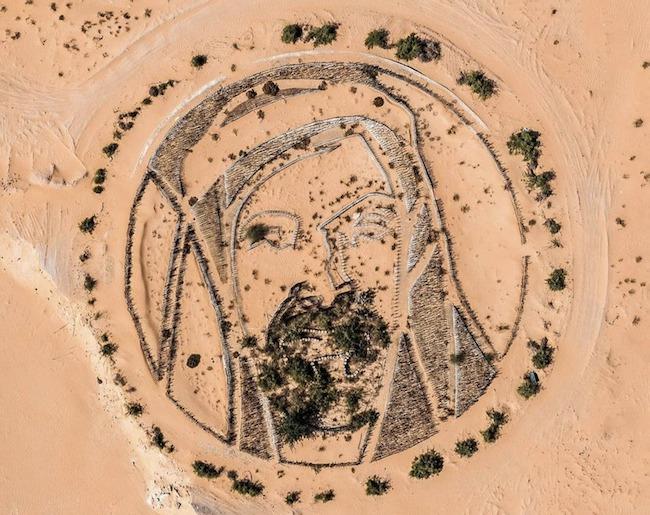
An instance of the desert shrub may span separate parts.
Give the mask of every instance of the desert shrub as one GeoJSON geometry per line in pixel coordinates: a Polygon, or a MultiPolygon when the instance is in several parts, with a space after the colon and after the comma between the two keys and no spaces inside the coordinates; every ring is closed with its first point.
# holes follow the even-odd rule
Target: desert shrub
{"type": "Polygon", "coordinates": [[[556,176],[554,171],[550,170],[537,174],[532,170],[528,170],[525,175],[525,181],[529,190],[537,190],[538,192],[536,199],[540,201],[544,200],[553,194],[553,190],[550,183],[556,176]]]}
{"type": "Polygon", "coordinates": [[[528,344],[535,352],[532,357],[532,362],[535,367],[539,369],[543,369],[549,366],[553,361],[554,348],[548,344],[548,340],[545,336],[540,343],[531,340],[528,344]]]}
{"type": "Polygon", "coordinates": [[[257,337],[253,335],[248,335],[243,338],[241,342],[241,346],[244,348],[252,348],[257,346],[257,337]]]}
{"type": "Polygon", "coordinates": [[[206,64],[208,60],[207,56],[203,54],[196,54],[198,55],[194,55],[191,59],[191,65],[196,68],[200,68],[206,64]]]}
{"type": "Polygon", "coordinates": [[[138,417],[143,413],[144,409],[141,403],[137,402],[131,402],[127,403],[126,408],[127,414],[131,416],[138,417]]]}
{"type": "Polygon", "coordinates": [[[246,233],[246,237],[252,245],[265,239],[271,229],[265,224],[261,223],[255,223],[247,228],[246,233]]]}
{"type": "Polygon", "coordinates": [[[423,45],[422,50],[419,56],[420,60],[424,62],[436,61],[440,59],[442,55],[440,42],[434,40],[428,39],[423,40],[423,45]]]}
{"type": "Polygon", "coordinates": [[[86,274],[84,280],[84,289],[89,292],[91,292],[95,287],[98,281],[88,274],[86,274]]]}
{"type": "Polygon", "coordinates": [[[559,268],[552,271],[549,277],[546,281],[548,285],[550,290],[555,291],[560,291],[566,288],[566,272],[563,268],[559,268]]]}
{"type": "Polygon", "coordinates": [[[195,368],[199,365],[201,358],[200,354],[193,353],[187,358],[186,365],[190,368],[195,368]]]}
{"type": "Polygon", "coordinates": [[[361,428],[367,424],[375,424],[379,417],[378,411],[371,409],[362,412],[353,414],[349,426],[351,431],[355,431],[361,428]]]}
{"type": "Polygon", "coordinates": [[[263,493],[264,485],[260,482],[245,478],[243,479],[234,479],[232,485],[232,490],[240,494],[255,497],[263,493]]]}
{"type": "Polygon", "coordinates": [[[491,422],[486,430],[481,431],[481,435],[486,443],[493,443],[499,438],[500,434],[500,429],[508,420],[507,416],[504,412],[491,409],[486,412],[486,416],[487,415],[491,422]]]}
{"type": "Polygon", "coordinates": [[[464,352],[460,351],[462,352],[455,353],[450,355],[450,362],[453,364],[461,364],[464,360],[466,356],[464,352]]]}
{"type": "Polygon", "coordinates": [[[300,496],[301,492],[299,491],[291,491],[286,494],[285,499],[285,503],[290,506],[294,505],[295,504],[300,501],[300,496]]]}
{"type": "Polygon", "coordinates": [[[527,372],[523,377],[523,381],[517,389],[518,394],[527,399],[537,394],[540,390],[540,385],[539,381],[535,372],[527,372]]]}
{"type": "Polygon", "coordinates": [[[545,220],[544,224],[547,228],[551,234],[557,234],[561,229],[561,224],[556,221],[556,220],[552,218],[545,220]]]}
{"type": "Polygon", "coordinates": [[[311,364],[306,360],[300,356],[291,356],[288,360],[285,370],[289,377],[299,384],[303,385],[312,382],[316,379],[316,374],[311,364]]]}
{"type": "Polygon", "coordinates": [[[376,107],[382,107],[384,104],[384,100],[383,98],[378,96],[373,99],[373,105],[376,107]]]}
{"type": "Polygon", "coordinates": [[[424,40],[414,33],[410,33],[407,37],[399,39],[396,45],[396,57],[401,60],[410,61],[420,56],[424,48],[424,40]]]}
{"type": "Polygon", "coordinates": [[[384,28],[379,28],[369,32],[365,40],[365,45],[368,49],[372,49],[376,46],[384,49],[388,49],[390,45],[389,42],[389,31],[384,28]]]}
{"type": "Polygon", "coordinates": [[[85,249],[81,255],[80,253],[79,259],[82,263],[90,259],[91,255],[90,251],[87,248],[86,251],[85,249]]]}
{"type": "Polygon", "coordinates": [[[222,473],[224,469],[222,466],[218,468],[211,463],[199,460],[195,460],[192,465],[194,471],[197,476],[204,478],[211,479],[219,477],[222,473]]]}
{"type": "Polygon", "coordinates": [[[279,86],[274,82],[272,81],[268,81],[266,82],[265,82],[262,88],[263,92],[266,94],[274,96],[278,94],[280,90],[279,86]]]}
{"type": "Polygon", "coordinates": [[[157,426],[154,425],[152,428],[151,441],[153,445],[162,450],[166,449],[170,452],[174,451],[174,446],[168,444],[161,429],[157,426]]]}
{"type": "Polygon", "coordinates": [[[337,39],[337,32],[339,25],[336,23],[327,23],[319,27],[314,27],[310,29],[306,37],[306,41],[312,41],[314,46],[315,47],[323,45],[328,45],[337,39]]]}
{"type": "Polygon", "coordinates": [[[324,503],[332,501],[335,497],[335,492],[331,489],[316,493],[314,496],[314,500],[317,502],[322,502],[324,503]]]}
{"type": "Polygon", "coordinates": [[[385,494],[390,488],[390,483],[388,480],[380,478],[379,476],[375,475],[368,478],[366,482],[366,495],[372,495],[376,496],[385,494]]]}
{"type": "Polygon", "coordinates": [[[483,71],[477,70],[470,71],[462,71],[457,81],[458,85],[465,85],[469,86],[473,93],[483,100],[487,99],[497,92],[497,86],[495,81],[487,77],[483,71]]]}
{"type": "Polygon", "coordinates": [[[345,397],[345,401],[347,409],[349,413],[354,413],[358,411],[360,403],[362,399],[363,393],[362,389],[358,388],[350,390],[346,393],[345,397]]]}
{"type": "Polygon", "coordinates": [[[116,351],[117,351],[118,347],[115,343],[109,342],[104,344],[103,344],[100,349],[101,354],[106,357],[112,356],[116,351]]]}
{"type": "Polygon", "coordinates": [[[107,174],[107,170],[103,168],[101,168],[96,170],[93,181],[96,184],[102,184],[105,182],[107,174]]]}
{"type": "Polygon", "coordinates": [[[84,233],[88,233],[92,234],[95,228],[97,223],[95,214],[91,217],[88,217],[83,220],[79,225],[79,229],[84,233]]]}
{"type": "Polygon", "coordinates": [[[442,471],[444,463],[444,457],[433,449],[430,449],[413,460],[411,469],[409,475],[419,479],[425,479],[438,474],[442,471]]]}
{"type": "Polygon", "coordinates": [[[635,120],[634,125],[637,129],[638,128],[642,126],[643,126],[644,120],[640,118],[639,118],[635,120]]]}
{"type": "Polygon", "coordinates": [[[107,157],[111,158],[116,152],[118,150],[119,144],[115,142],[113,142],[103,147],[102,151],[107,157]]]}
{"type": "Polygon", "coordinates": [[[478,443],[476,439],[472,438],[468,438],[463,440],[457,441],[455,447],[455,451],[459,456],[464,457],[470,457],[478,451],[478,443]]]}
{"type": "Polygon", "coordinates": [[[282,31],[281,38],[282,42],[286,44],[294,44],[302,37],[303,33],[303,27],[299,24],[289,24],[284,27],[282,31]]]}
{"type": "Polygon", "coordinates": [[[258,384],[262,390],[267,391],[275,390],[284,384],[284,380],[278,367],[268,363],[263,363],[258,377],[258,384]]]}
{"type": "Polygon", "coordinates": [[[97,194],[101,194],[104,190],[104,187],[100,185],[95,185],[93,188],[93,192],[97,194]]]}
{"type": "Polygon", "coordinates": [[[319,421],[320,415],[320,411],[316,405],[312,402],[304,402],[306,403],[290,407],[285,413],[277,429],[278,433],[284,441],[291,445],[303,439],[313,435],[319,421]]]}
{"type": "Polygon", "coordinates": [[[511,135],[507,143],[507,147],[510,153],[514,155],[521,155],[525,162],[529,162],[531,166],[536,167],[541,153],[541,139],[540,141],[541,133],[532,129],[524,128],[518,132],[511,134],[511,135]]]}

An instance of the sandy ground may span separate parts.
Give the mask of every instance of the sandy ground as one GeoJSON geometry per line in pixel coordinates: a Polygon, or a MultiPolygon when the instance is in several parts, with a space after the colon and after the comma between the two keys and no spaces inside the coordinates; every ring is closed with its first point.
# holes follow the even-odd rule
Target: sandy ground
{"type": "MultiPolygon", "coordinates": [[[[0,12],[0,187],[0,283],[2,287],[0,382],[0,511],[10,513],[194,513],[227,513],[289,512],[283,495],[292,488],[304,491],[296,510],[307,513],[645,513],[650,502],[650,445],[647,440],[649,383],[647,375],[648,238],[644,230],[649,208],[648,94],[650,50],[645,2],[495,0],[371,2],[279,2],[146,1],[55,4],[6,1],[0,12]],[[366,32],[385,25],[396,37],[414,30],[436,34],[444,44],[441,64],[413,64],[420,72],[446,86],[475,112],[476,126],[485,125],[510,171],[529,231],[523,248],[509,232],[500,244],[479,245],[486,220],[498,216],[500,227],[517,228],[498,193],[477,205],[482,189],[498,183],[486,173],[482,183],[470,185],[472,169],[459,167],[456,176],[443,176],[438,193],[449,207],[449,225],[466,238],[457,248],[468,297],[476,304],[489,332],[512,320],[521,254],[531,255],[530,291],[519,335],[488,392],[460,419],[450,420],[432,440],[391,458],[351,469],[320,471],[269,464],[221,446],[170,406],[148,372],[124,303],[123,267],[126,224],[132,199],[147,159],[174,120],[221,82],[235,80],[278,62],[332,58],[369,61],[393,57],[391,52],[362,47],[366,32]],[[525,125],[541,130],[543,142],[542,168],[557,171],[552,207],[533,202],[520,179],[523,165],[503,151],[508,134],[525,125]],[[558,348],[554,365],[541,375],[544,388],[535,398],[525,402],[514,392],[522,372],[530,366],[525,341],[547,334],[558,348]],[[265,496],[251,501],[232,493],[225,477],[210,482],[193,478],[190,463],[199,456],[263,480],[265,496]],[[312,23],[335,20],[341,24],[338,42],[315,53],[305,44],[288,47],[278,41],[282,25],[295,20],[312,23]],[[485,427],[485,409],[505,406],[511,419],[498,442],[465,461],[452,453],[455,440],[485,427]],[[111,162],[100,153],[112,139],[117,114],[137,107],[151,85],[171,79],[181,81],[142,111],[111,162]],[[459,69],[479,66],[499,81],[500,95],[484,104],[454,83],[459,69]],[[446,458],[443,474],[425,482],[407,477],[412,457],[433,444],[446,458]],[[367,476],[376,473],[391,479],[392,488],[386,496],[370,499],[362,491],[367,476]],[[556,265],[569,270],[568,288],[561,294],[550,294],[543,280],[556,265]],[[105,330],[119,346],[114,365],[99,356],[97,340],[105,330]],[[551,248],[543,220],[550,215],[562,220],[561,248],[551,248]],[[150,444],[151,425],[159,425],[177,450],[163,453],[150,444]],[[92,194],[91,176],[99,166],[109,169],[104,194],[92,194]],[[96,304],[90,308],[82,284],[86,271],[97,278],[96,304]],[[78,233],[78,221],[96,212],[100,223],[91,237],[78,233]],[[124,413],[127,400],[143,401],[146,413],[136,421],[124,413]],[[314,504],[313,493],[330,487],[337,491],[334,503],[314,504]],[[208,64],[198,71],[188,64],[193,53],[208,54],[208,64]],[[489,286],[507,284],[493,311],[489,286]],[[77,258],[86,247],[93,257],[85,266],[77,258]],[[114,384],[118,371],[129,379],[125,387],[114,384]],[[467,202],[467,216],[458,208],[467,202]]],[[[271,132],[297,121],[277,107],[268,109],[271,132]]],[[[431,153],[450,170],[464,148],[437,152],[432,144],[431,153]]],[[[155,238],[142,251],[147,260],[157,260],[155,238]]],[[[468,146],[468,163],[488,167],[468,146]]],[[[226,147],[238,141],[232,134],[220,140],[226,147]]],[[[207,331],[198,312],[197,331],[207,331]]],[[[159,277],[166,266],[155,261],[159,277]]],[[[192,159],[208,156],[202,149],[192,159]]]]}

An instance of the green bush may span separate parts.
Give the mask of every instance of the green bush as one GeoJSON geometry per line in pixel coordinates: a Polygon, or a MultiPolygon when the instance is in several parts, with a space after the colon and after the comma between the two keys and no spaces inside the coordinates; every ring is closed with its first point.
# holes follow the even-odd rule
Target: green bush
{"type": "Polygon", "coordinates": [[[223,473],[224,467],[217,468],[211,463],[199,460],[195,460],[192,465],[194,472],[197,476],[204,478],[211,479],[219,477],[223,473]]]}
{"type": "Polygon", "coordinates": [[[201,358],[200,354],[194,353],[193,353],[188,356],[186,363],[187,367],[191,368],[195,368],[200,364],[201,358]]]}
{"type": "Polygon", "coordinates": [[[278,367],[268,363],[263,363],[258,377],[258,383],[261,389],[265,391],[271,391],[278,388],[284,384],[284,380],[278,367]]]}
{"type": "Polygon", "coordinates": [[[453,364],[461,364],[464,360],[466,356],[464,352],[462,350],[461,352],[455,353],[450,355],[450,362],[453,364]]]}
{"type": "Polygon", "coordinates": [[[240,494],[255,497],[262,494],[264,490],[264,486],[261,482],[248,479],[244,478],[245,479],[237,479],[233,480],[232,486],[232,490],[240,494]]]}
{"type": "Polygon", "coordinates": [[[413,460],[411,469],[409,475],[419,479],[425,479],[438,474],[442,471],[444,463],[444,457],[433,449],[431,449],[417,457],[413,460]]]}
{"type": "Polygon", "coordinates": [[[118,347],[115,343],[108,342],[108,343],[103,344],[100,349],[101,354],[106,357],[112,356],[116,351],[117,351],[118,347]]]}
{"type": "Polygon", "coordinates": [[[118,150],[119,144],[115,142],[113,142],[103,147],[102,151],[107,157],[111,158],[116,152],[118,150]]]}
{"type": "Polygon", "coordinates": [[[313,435],[320,418],[320,411],[314,402],[304,402],[306,403],[294,406],[287,409],[277,429],[279,435],[290,445],[313,435]]]}
{"type": "Polygon", "coordinates": [[[332,501],[335,497],[335,492],[331,489],[330,489],[318,493],[314,495],[314,500],[317,502],[322,502],[324,503],[332,501]]]}
{"type": "Polygon", "coordinates": [[[388,49],[390,45],[389,42],[389,31],[384,28],[379,28],[369,32],[365,40],[365,45],[368,49],[372,49],[376,46],[384,49],[388,49]]]}
{"type": "Polygon", "coordinates": [[[93,188],[93,192],[97,194],[101,194],[104,190],[104,187],[100,185],[95,185],[93,188]]]}
{"type": "Polygon", "coordinates": [[[86,274],[84,280],[84,289],[89,292],[91,292],[96,286],[97,282],[98,281],[88,274],[86,274]]]}
{"type": "Polygon", "coordinates": [[[426,39],[425,38],[423,47],[421,52],[419,56],[420,60],[424,62],[436,61],[440,59],[442,55],[441,49],[441,45],[438,41],[426,39]]]}
{"type": "Polygon", "coordinates": [[[82,231],[80,232],[92,234],[95,228],[97,223],[95,214],[91,217],[88,217],[83,220],[79,225],[79,229],[82,231]]]}
{"type": "Polygon", "coordinates": [[[303,27],[299,24],[289,24],[284,27],[282,31],[281,39],[283,43],[288,44],[295,44],[302,37],[303,33],[303,27]]]}
{"type": "Polygon", "coordinates": [[[478,443],[476,439],[472,438],[468,438],[464,440],[457,441],[455,447],[455,451],[459,456],[464,457],[470,457],[478,451],[478,443]]]}
{"type": "Polygon", "coordinates": [[[487,77],[484,72],[477,70],[470,71],[462,71],[457,81],[458,85],[465,85],[469,86],[473,93],[477,95],[480,99],[485,100],[489,98],[497,92],[497,86],[495,81],[487,77]]]}
{"type": "Polygon", "coordinates": [[[514,155],[521,155],[525,162],[531,163],[531,166],[536,167],[540,156],[541,156],[541,133],[531,129],[525,128],[511,135],[507,143],[507,147],[510,153],[514,155]]]}
{"type": "Polygon", "coordinates": [[[131,416],[138,417],[143,413],[144,409],[142,405],[138,402],[131,402],[127,403],[126,408],[127,414],[131,416]]]}
{"type": "Polygon", "coordinates": [[[563,268],[559,268],[552,271],[549,277],[546,281],[551,291],[560,291],[565,289],[566,285],[566,272],[563,268]]]}
{"type": "Polygon", "coordinates": [[[418,57],[422,54],[424,47],[424,40],[414,33],[410,33],[407,37],[399,39],[396,45],[396,57],[401,60],[409,61],[418,57]]]}
{"type": "Polygon", "coordinates": [[[295,504],[300,501],[300,496],[301,492],[299,491],[291,491],[286,494],[285,499],[285,503],[290,506],[294,505],[295,504]]]}
{"type": "Polygon", "coordinates": [[[550,183],[556,176],[554,171],[550,170],[537,174],[533,170],[528,170],[525,175],[525,181],[529,190],[538,190],[536,200],[541,201],[549,197],[554,193],[550,183]]]}
{"type": "Polygon", "coordinates": [[[101,168],[96,170],[93,181],[96,184],[102,184],[105,182],[107,174],[107,170],[103,168],[101,168]]]}
{"type": "Polygon", "coordinates": [[[174,445],[169,445],[168,447],[168,442],[166,441],[163,433],[161,429],[157,426],[153,426],[152,431],[152,444],[158,448],[162,450],[167,448],[170,452],[174,450],[174,445]]]}
{"type": "Polygon", "coordinates": [[[373,409],[369,409],[360,413],[356,413],[352,415],[351,420],[349,425],[351,431],[355,431],[361,428],[367,424],[375,424],[379,417],[379,415],[377,411],[373,409]]]}
{"type": "Polygon", "coordinates": [[[355,388],[347,392],[345,396],[345,401],[348,412],[352,414],[358,411],[360,403],[362,399],[363,395],[363,390],[359,388],[355,388]]]}
{"type": "Polygon", "coordinates": [[[252,245],[265,239],[268,234],[269,234],[270,228],[266,225],[262,223],[255,223],[247,228],[246,237],[252,245]]]}
{"type": "Polygon", "coordinates": [[[507,415],[503,412],[490,409],[486,413],[491,422],[491,423],[486,430],[481,431],[481,435],[486,443],[492,443],[496,441],[499,437],[501,428],[508,420],[507,415]]]}
{"type": "Polygon", "coordinates": [[[257,346],[257,337],[253,335],[248,335],[243,338],[241,342],[241,346],[244,348],[252,348],[257,346]]]}
{"type": "MultiPolygon", "coordinates": [[[[262,89],[265,94],[274,96],[278,94],[280,90],[279,86],[276,83],[272,81],[268,81],[263,84],[262,89]]],[[[264,225],[262,224],[256,224],[259,225],[264,225]]]]}
{"type": "Polygon", "coordinates": [[[556,220],[552,218],[545,220],[544,224],[547,228],[551,234],[557,234],[561,229],[561,224],[556,221],[556,220]]]}
{"type": "Polygon", "coordinates": [[[207,56],[203,54],[196,54],[198,55],[194,55],[191,59],[191,65],[196,68],[200,68],[206,64],[208,60],[207,56]]]}
{"type": "Polygon", "coordinates": [[[390,488],[390,483],[388,480],[382,479],[376,475],[375,475],[368,478],[366,482],[366,495],[371,495],[376,496],[385,494],[390,488]]]}
{"type": "Polygon", "coordinates": [[[339,25],[336,23],[327,23],[319,27],[314,27],[310,29],[306,37],[306,41],[313,41],[314,47],[330,44],[337,39],[337,32],[339,25]]]}
{"type": "Polygon", "coordinates": [[[553,356],[555,349],[548,344],[548,340],[545,336],[538,345],[535,341],[528,342],[530,347],[536,351],[532,357],[532,362],[535,367],[539,369],[543,369],[549,366],[553,361],[553,356]]]}
{"type": "Polygon", "coordinates": [[[527,372],[523,377],[523,382],[517,389],[518,394],[527,399],[537,394],[540,390],[540,384],[534,372],[527,372]]]}

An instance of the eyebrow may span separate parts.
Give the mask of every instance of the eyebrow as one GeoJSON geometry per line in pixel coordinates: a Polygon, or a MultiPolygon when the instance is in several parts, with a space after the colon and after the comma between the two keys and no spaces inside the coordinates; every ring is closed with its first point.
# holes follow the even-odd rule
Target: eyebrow
{"type": "Polygon", "coordinates": [[[394,200],[394,197],[391,195],[381,191],[376,191],[367,193],[361,196],[337,211],[331,216],[326,220],[319,224],[317,228],[322,232],[324,231],[327,225],[341,216],[342,214],[371,197],[379,196],[380,197],[389,199],[394,200]]]}

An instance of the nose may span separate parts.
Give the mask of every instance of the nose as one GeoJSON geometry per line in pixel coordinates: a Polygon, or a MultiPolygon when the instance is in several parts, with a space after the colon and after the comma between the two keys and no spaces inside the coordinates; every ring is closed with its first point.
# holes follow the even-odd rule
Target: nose
{"type": "Polygon", "coordinates": [[[321,256],[322,270],[325,274],[327,284],[320,287],[318,294],[323,297],[324,302],[330,303],[336,295],[352,289],[352,283],[346,272],[343,250],[342,246],[345,245],[345,238],[341,235],[335,239],[329,234],[326,228],[321,229],[322,243],[323,241],[321,256]]]}

